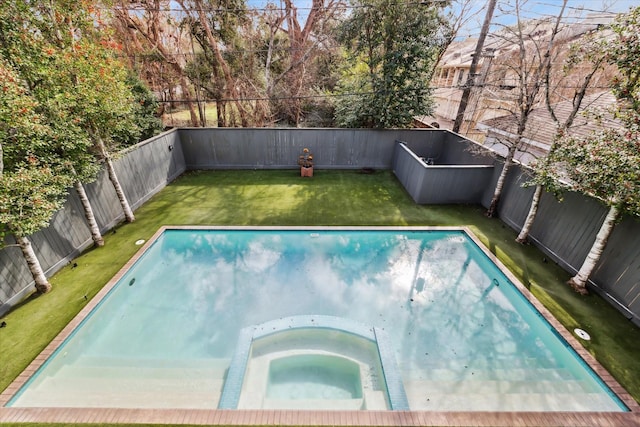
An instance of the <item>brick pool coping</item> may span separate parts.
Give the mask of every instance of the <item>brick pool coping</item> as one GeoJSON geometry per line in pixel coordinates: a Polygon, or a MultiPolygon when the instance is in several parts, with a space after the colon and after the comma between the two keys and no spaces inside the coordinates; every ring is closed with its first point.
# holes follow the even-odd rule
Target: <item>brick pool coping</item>
{"type": "Polygon", "coordinates": [[[578,341],[485,246],[468,227],[331,227],[302,226],[298,227],[214,226],[162,226],[140,249],[8,387],[0,395],[0,422],[119,423],[129,424],[146,423],[174,424],[255,425],[429,425],[526,426],[530,425],[579,426],[640,426],[640,406],[633,398],[615,379],[578,341]],[[220,410],[172,409],[77,408],[24,408],[4,407],[8,402],[71,334],[134,264],[165,230],[307,230],[318,231],[327,230],[382,230],[419,231],[439,230],[464,231],[474,242],[501,270],[518,289],[630,410],[630,412],[446,412],[424,411],[316,411],[294,410],[220,410]]]}

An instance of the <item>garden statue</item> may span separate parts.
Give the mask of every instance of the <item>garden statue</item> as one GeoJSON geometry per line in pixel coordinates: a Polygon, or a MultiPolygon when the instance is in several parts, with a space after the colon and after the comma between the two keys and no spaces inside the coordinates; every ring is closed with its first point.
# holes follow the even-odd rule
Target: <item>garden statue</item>
{"type": "Polygon", "coordinates": [[[298,163],[300,167],[302,177],[313,177],[313,156],[310,152],[308,148],[303,148],[303,154],[299,156],[298,163]]]}

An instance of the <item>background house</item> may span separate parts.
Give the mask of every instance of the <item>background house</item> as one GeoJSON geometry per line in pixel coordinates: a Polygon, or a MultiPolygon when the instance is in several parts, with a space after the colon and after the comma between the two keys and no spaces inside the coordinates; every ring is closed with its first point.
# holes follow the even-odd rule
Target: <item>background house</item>
{"type": "MultiPolygon", "coordinates": [[[[519,43],[520,37],[513,27],[505,27],[488,35],[484,45],[484,50],[479,62],[465,116],[459,133],[480,142],[485,141],[487,127],[478,128],[478,123],[485,123],[495,118],[510,115],[515,109],[515,99],[520,83],[521,71],[516,64],[520,50],[519,43]]],[[[462,41],[455,41],[449,46],[434,74],[432,84],[436,106],[435,113],[424,122],[430,125],[437,121],[440,128],[452,130],[464,88],[467,82],[472,58],[478,39],[469,38],[462,41]]],[[[572,45],[614,20],[616,14],[591,14],[582,19],[563,24],[559,33],[556,37],[552,63],[552,103],[572,100],[576,86],[584,76],[587,65],[579,65],[566,69],[564,65],[571,52],[572,45]]],[[[554,26],[554,19],[527,21],[522,23],[523,44],[529,67],[535,67],[540,61],[540,53],[545,49],[554,26]]],[[[589,94],[602,91],[610,86],[611,77],[613,72],[611,68],[604,67],[596,73],[592,81],[593,90],[589,94]]],[[[542,90],[535,103],[541,107],[545,104],[542,90]]]]}
{"type": "MultiPolygon", "coordinates": [[[[532,161],[547,154],[552,144],[558,129],[547,107],[542,105],[532,111],[529,117],[523,137],[514,158],[521,163],[527,165],[532,161]]],[[[569,131],[572,135],[581,136],[586,136],[602,127],[621,127],[620,123],[614,119],[610,111],[616,101],[614,94],[609,91],[586,96],[583,100],[578,113],[569,131]]],[[[517,120],[513,115],[507,115],[483,121],[477,124],[477,129],[485,133],[484,146],[502,156],[506,156],[508,147],[517,137],[516,132],[517,120]]],[[[560,122],[564,122],[573,109],[573,101],[565,101],[552,105],[553,109],[560,122]]]]}

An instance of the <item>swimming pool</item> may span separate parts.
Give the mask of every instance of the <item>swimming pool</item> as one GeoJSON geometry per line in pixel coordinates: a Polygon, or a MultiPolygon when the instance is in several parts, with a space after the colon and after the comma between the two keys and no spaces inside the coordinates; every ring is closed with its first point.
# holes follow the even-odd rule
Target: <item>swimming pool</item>
{"type": "MultiPolygon", "coordinates": [[[[315,315],[345,318],[386,332],[411,410],[464,411],[625,411],[626,407],[587,366],[464,230],[374,229],[313,229],[167,229],[147,245],[145,254],[120,279],[103,300],[44,365],[10,401],[9,406],[32,407],[217,408],[242,328],[289,317],[315,315]]],[[[353,383],[371,381],[364,374],[353,383]]]]}

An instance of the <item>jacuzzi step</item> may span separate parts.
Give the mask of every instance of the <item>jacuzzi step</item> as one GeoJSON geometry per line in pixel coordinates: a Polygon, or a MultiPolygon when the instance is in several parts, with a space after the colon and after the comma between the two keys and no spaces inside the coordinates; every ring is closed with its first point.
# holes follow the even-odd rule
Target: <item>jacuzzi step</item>
{"type": "Polygon", "coordinates": [[[297,409],[330,410],[361,410],[365,409],[376,410],[388,410],[388,404],[385,392],[368,390],[363,392],[363,398],[354,399],[282,399],[264,398],[264,394],[259,391],[245,390],[239,409],[297,409]]]}
{"type": "Polygon", "coordinates": [[[262,409],[290,409],[294,408],[297,410],[359,410],[366,409],[364,403],[363,399],[339,399],[335,400],[331,399],[298,399],[294,400],[284,399],[264,399],[262,403],[262,409]]]}

